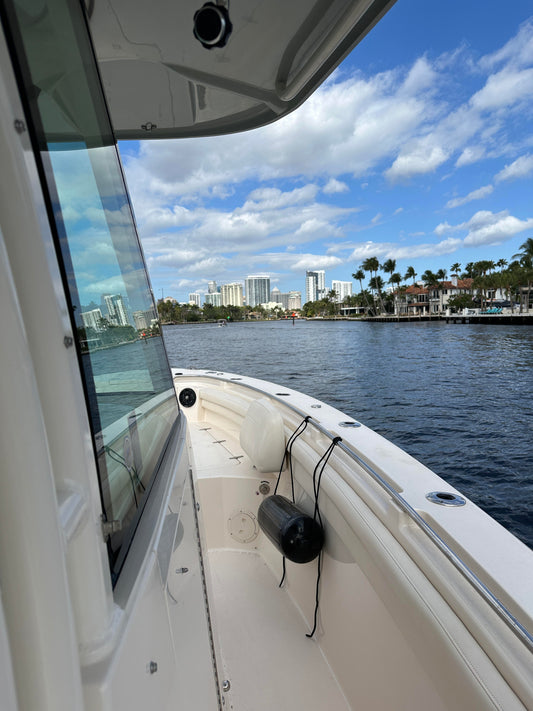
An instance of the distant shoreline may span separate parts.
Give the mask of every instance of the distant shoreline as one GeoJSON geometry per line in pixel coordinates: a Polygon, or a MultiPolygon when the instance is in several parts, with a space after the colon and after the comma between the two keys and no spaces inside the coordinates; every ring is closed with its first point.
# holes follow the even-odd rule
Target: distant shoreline
{"type": "MultiPolygon", "coordinates": [[[[476,314],[470,315],[454,314],[448,315],[395,316],[393,315],[368,317],[364,316],[358,317],[349,317],[345,316],[331,317],[305,318],[295,319],[295,323],[302,321],[318,323],[340,321],[374,323],[407,323],[444,322],[448,324],[481,324],[504,325],[533,325],[533,314],[520,314],[476,314]]],[[[161,326],[192,326],[205,325],[218,326],[217,321],[183,321],[185,322],[162,323],[161,326]]],[[[228,325],[232,323],[249,324],[271,322],[285,322],[292,323],[292,318],[285,319],[256,319],[232,321],[227,322],[228,325]]]]}

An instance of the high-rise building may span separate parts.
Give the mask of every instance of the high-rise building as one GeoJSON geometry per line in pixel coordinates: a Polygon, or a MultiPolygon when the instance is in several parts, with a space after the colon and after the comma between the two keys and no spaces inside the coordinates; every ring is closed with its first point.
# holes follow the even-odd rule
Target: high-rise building
{"type": "Polygon", "coordinates": [[[221,290],[222,306],[243,306],[243,287],[241,283],[229,283],[221,286],[221,290]]]}
{"type": "Polygon", "coordinates": [[[320,300],[326,296],[325,279],[325,270],[317,270],[313,271],[309,270],[306,273],[306,302],[320,300]]]}
{"type": "Polygon", "coordinates": [[[318,301],[326,296],[325,275],[325,270],[316,270],[317,278],[317,295],[318,301]]]}
{"type": "Polygon", "coordinates": [[[133,318],[136,329],[143,331],[151,327],[157,320],[156,316],[153,309],[147,310],[141,310],[133,312],[133,318]]]}
{"type": "Polygon", "coordinates": [[[217,293],[217,286],[216,281],[209,281],[208,284],[208,294],[217,293]]]}
{"type": "Polygon", "coordinates": [[[305,302],[312,302],[318,300],[318,277],[317,272],[313,271],[306,271],[305,284],[305,302]]]}
{"type": "Polygon", "coordinates": [[[297,291],[288,291],[287,310],[293,311],[296,310],[301,309],[301,292],[297,291]]]}
{"type": "Polygon", "coordinates": [[[277,303],[282,303],[282,295],[278,287],[275,287],[271,290],[270,295],[270,302],[277,303]]]}
{"type": "Polygon", "coordinates": [[[199,307],[201,306],[201,295],[199,292],[189,293],[189,305],[195,305],[199,307]]]}
{"type": "Polygon", "coordinates": [[[250,275],[245,280],[246,304],[252,307],[260,304],[269,302],[270,298],[270,277],[267,275],[250,275]]]}
{"type": "Polygon", "coordinates": [[[210,304],[216,307],[222,306],[222,297],[221,293],[217,292],[211,292],[204,295],[204,304],[210,304]]]}
{"type": "Polygon", "coordinates": [[[284,310],[291,310],[293,311],[301,308],[301,292],[298,291],[282,292],[276,287],[274,287],[271,292],[270,297],[270,302],[280,304],[284,310]]]}
{"type": "Polygon", "coordinates": [[[345,298],[352,295],[352,281],[344,281],[332,280],[332,289],[335,293],[335,301],[338,303],[344,303],[345,298]]]}
{"type": "Polygon", "coordinates": [[[87,312],[82,312],[81,316],[84,328],[92,328],[97,331],[103,330],[101,325],[102,317],[102,311],[98,308],[87,312]]]}
{"type": "Polygon", "coordinates": [[[127,313],[122,295],[118,294],[114,295],[104,295],[103,297],[108,313],[110,323],[119,326],[124,326],[131,325],[127,313]]]}

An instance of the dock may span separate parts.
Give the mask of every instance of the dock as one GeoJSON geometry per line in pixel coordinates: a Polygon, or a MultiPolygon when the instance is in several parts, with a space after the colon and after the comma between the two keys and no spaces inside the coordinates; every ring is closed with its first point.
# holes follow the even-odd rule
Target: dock
{"type": "Polygon", "coordinates": [[[443,321],[450,324],[480,324],[503,325],[533,325],[533,313],[500,314],[462,314],[440,315],[394,315],[367,317],[361,317],[357,320],[369,322],[390,323],[413,323],[433,321],[434,322],[439,322],[443,321]]]}
{"type": "Polygon", "coordinates": [[[448,323],[495,324],[504,325],[533,325],[533,314],[518,314],[480,314],[470,315],[454,314],[447,316],[442,316],[441,319],[443,319],[448,323]]]}

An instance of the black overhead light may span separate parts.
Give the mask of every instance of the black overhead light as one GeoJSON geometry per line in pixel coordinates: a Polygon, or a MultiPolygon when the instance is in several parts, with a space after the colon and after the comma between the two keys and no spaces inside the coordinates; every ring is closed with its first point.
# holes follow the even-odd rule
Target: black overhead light
{"type": "Polygon", "coordinates": [[[194,35],[205,49],[211,49],[215,47],[224,47],[232,30],[232,25],[229,18],[228,10],[225,6],[207,2],[194,14],[194,35]]]}

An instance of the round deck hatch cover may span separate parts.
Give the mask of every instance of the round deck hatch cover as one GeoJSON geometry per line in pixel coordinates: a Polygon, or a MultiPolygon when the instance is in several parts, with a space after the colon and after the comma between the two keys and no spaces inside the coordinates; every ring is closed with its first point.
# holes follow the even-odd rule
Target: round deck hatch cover
{"type": "Polygon", "coordinates": [[[241,543],[250,543],[256,539],[259,531],[256,517],[251,513],[241,510],[231,516],[228,520],[228,530],[231,536],[237,541],[241,543]]]}

